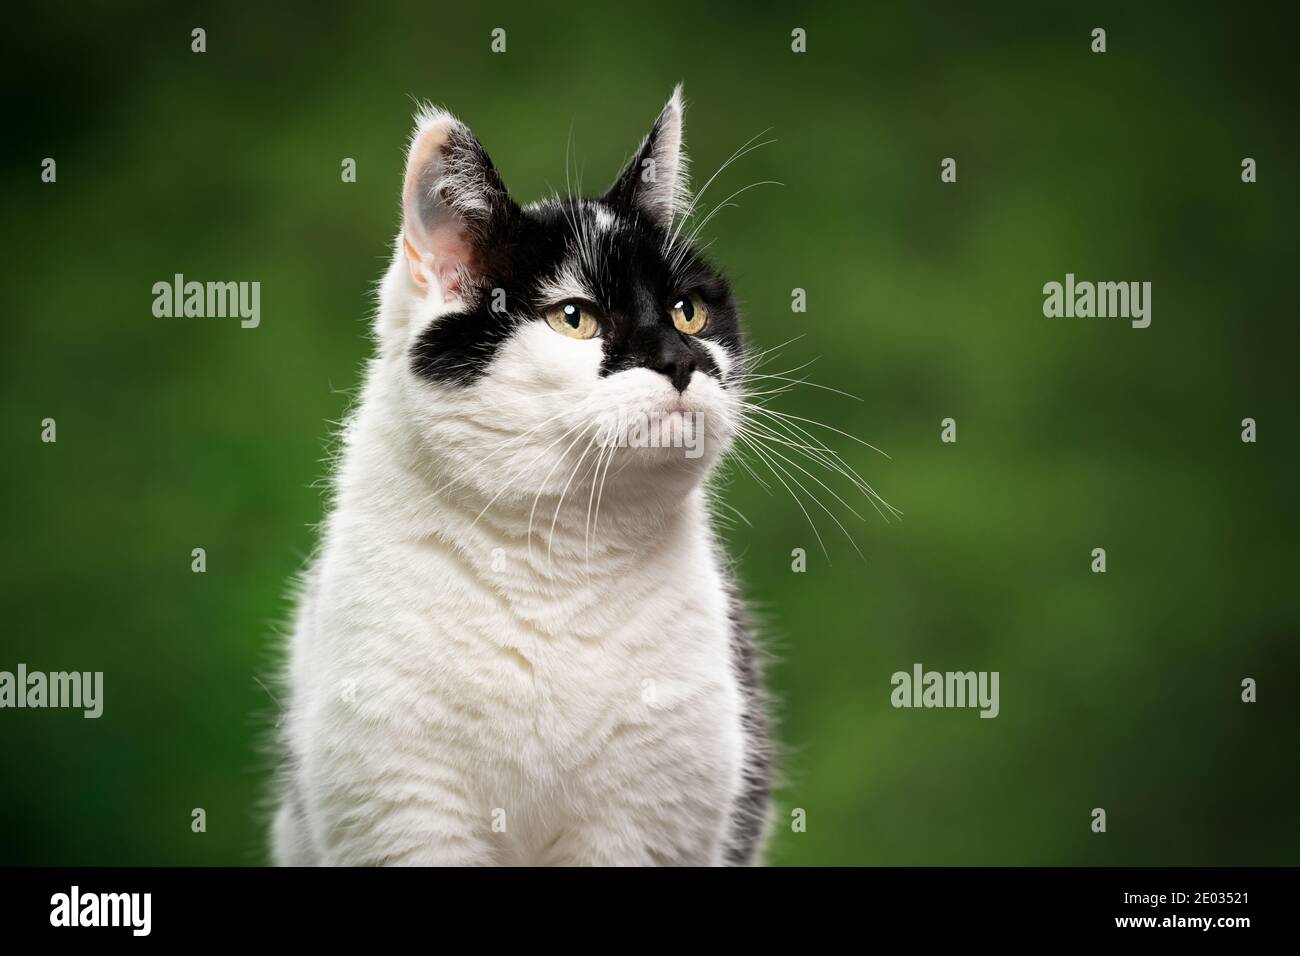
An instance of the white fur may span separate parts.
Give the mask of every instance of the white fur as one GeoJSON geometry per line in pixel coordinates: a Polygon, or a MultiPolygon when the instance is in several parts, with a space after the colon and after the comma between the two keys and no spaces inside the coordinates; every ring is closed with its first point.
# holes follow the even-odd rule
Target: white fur
{"type": "Polygon", "coordinates": [[[489,374],[469,387],[439,387],[410,373],[406,348],[423,327],[454,304],[413,281],[400,241],[381,290],[377,345],[359,405],[347,429],[320,553],[306,584],[290,647],[285,728],[290,753],[289,786],[300,797],[281,806],[274,824],[274,858],[285,864],[719,864],[745,758],[740,689],[731,664],[726,586],[706,512],[703,481],[733,438],[735,403],[717,381],[698,371],[680,399],[665,377],[641,368],[598,378],[602,342],[573,340],[536,320],[503,345],[489,374]],[[679,450],[620,448],[601,460],[570,427],[618,406],[659,413],[702,410],[708,424],[703,458],[686,460],[679,450]]]}
{"type": "MultiPolygon", "coordinates": [[[[567,265],[559,270],[558,274],[545,283],[539,291],[539,295],[554,303],[573,299],[590,302],[597,300],[596,294],[580,271],[571,265],[567,265]]],[[[581,254],[580,247],[577,251],[581,254]]]]}

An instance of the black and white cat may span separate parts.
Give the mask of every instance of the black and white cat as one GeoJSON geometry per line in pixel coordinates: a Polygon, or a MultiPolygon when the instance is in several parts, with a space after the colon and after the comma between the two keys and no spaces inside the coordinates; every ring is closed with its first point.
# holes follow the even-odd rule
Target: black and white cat
{"type": "Polygon", "coordinates": [[[422,111],[409,147],[402,230],[380,293],[373,356],[359,405],[348,422],[320,552],[305,579],[290,648],[283,736],[286,760],[272,840],[280,864],[745,864],[757,862],[770,814],[768,722],[754,645],[711,524],[704,482],[735,439],[741,421],[743,352],[740,317],[727,279],[703,260],[681,228],[689,202],[679,87],[614,186],[598,199],[559,198],[519,207],[471,131],[444,111],[422,111]],[[681,441],[637,442],[618,430],[650,421],[681,441]]]}

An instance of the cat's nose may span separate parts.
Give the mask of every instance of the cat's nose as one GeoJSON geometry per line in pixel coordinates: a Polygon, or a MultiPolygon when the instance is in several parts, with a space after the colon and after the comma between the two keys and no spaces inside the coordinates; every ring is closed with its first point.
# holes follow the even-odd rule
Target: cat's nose
{"type": "Polygon", "coordinates": [[[650,369],[666,376],[679,393],[685,391],[697,366],[693,355],[684,347],[661,350],[657,358],[647,364],[650,369]]]}

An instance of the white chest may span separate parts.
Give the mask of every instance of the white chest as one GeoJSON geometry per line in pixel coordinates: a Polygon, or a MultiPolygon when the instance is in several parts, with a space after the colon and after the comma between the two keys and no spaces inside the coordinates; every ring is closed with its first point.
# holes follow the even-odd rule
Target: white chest
{"type": "Polygon", "coordinates": [[[665,792],[724,812],[736,790],[743,749],[740,693],[730,664],[728,615],[722,578],[706,541],[685,541],[661,554],[643,554],[623,576],[533,575],[527,553],[510,551],[482,563],[435,542],[362,546],[340,536],[325,550],[309,633],[300,633],[296,649],[308,694],[303,710],[303,741],[346,739],[353,767],[336,766],[335,772],[400,778],[452,780],[469,807],[486,821],[506,813],[517,846],[538,849],[572,822],[628,804],[665,805],[665,792]]]}

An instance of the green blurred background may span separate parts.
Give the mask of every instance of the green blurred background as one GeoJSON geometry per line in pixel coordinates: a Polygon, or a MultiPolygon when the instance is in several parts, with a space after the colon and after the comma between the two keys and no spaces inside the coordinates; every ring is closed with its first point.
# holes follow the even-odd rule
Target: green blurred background
{"type": "Polygon", "coordinates": [[[397,225],[401,160],[414,95],[447,105],[473,126],[521,200],[561,187],[570,129],[591,191],[610,182],[678,79],[686,82],[688,144],[700,182],[745,140],[769,127],[777,140],[728,169],[710,195],[773,178],[710,223],[711,253],[732,275],[758,347],[796,337],[774,370],[815,359],[814,378],[864,401],[803,387],[777,406],[854,432],[890,453],[892,462],[841,439],[833,443],[906,517],[889,526],[874,516],[853,528],[864,562],[822,515],[829,564],[796,505],[736,473],[727,499],[750,518],[727,533],[777,659],[769,676],[780,702],[785,779],[770,861],[787,864],[1300,864],[1295,351],[1296,72],[1291,18],[1258,6],[1013,5],[998,12],[661,3],[582,13],[536,5],[317,3],[289,10],[48,3],[9,20],[5,59],[3,412],[3,668],[105,671],[105,715],[95,722],[68,711],[0,711],[0,864],[226,864],[263,862],[264,729],[274,713],[275,628],[288,617],[287,583],[313,545],[325,451],[368,353],[367,318],[397,225]],[[1071,271],[1082,279],[1152,281],[1153,324],[1043,318],[1041,286],[1071,271]],[[262,282],[262,327],[243,331],[235,320],[153,318],[151,285],[178,272],[195,279],[262,282]],[[1001,715],[890,708],[890,676],[912,667],[1001,672],[1001,715]],[[958,159],[958,183],[940,184],[940,159],[958,159]],[[958,420],[958,443],[939,443],[940,419],[958,420]],[[1258,160],[1259,183],[1240,182],[1242,157],[1258,160]],[[1258,444],[1239,441],[1244,416],[1259,421],[1258,444]],[[1108,29],[1108,53],[1089,52],[1094,26],[1108,29]],[[1107,548],[1108,573],[1089,572],[1092,548],[1107,548]],[[1108,833],[1090,832],[1091,808],[1107,809],[1108,833]],[[507,53],[488,51],[492,28],[507,29],[507,53]],[[57,445],[38,440],[44,417],[57,419],[57,445]],[[190,573],[193,547],[207,549],[208,573],[190,573]],[[57,159],[57,185],[39,182],[45,156],[57,159]],[[189,52],[194,26],[206,28],[208,53],[189,52]],[[808,53],[790,53],[792,28],[807,30],[808,53]],[[342,158],[357,159],[358,182],[340,183],[342,158]],[[1245,676],[1259,681],[1259,702],[1240,702],[1245,676]],[[808,313],[791,313],[792,288],[807,289],[808,313]],[[790,572],[794,547],[808,549],[807,573],[790,572]],[[807,811],[807,833],[790,832],[790,809],[807,811]],[[193,807],[207,810],[207,833],[190,832],[193,807]]]}

